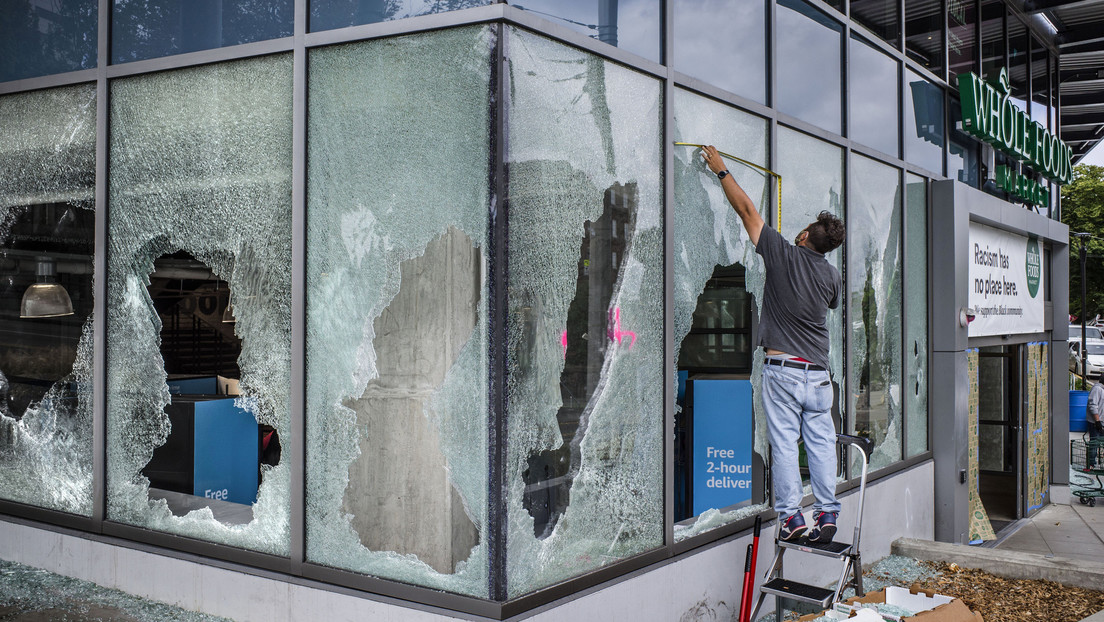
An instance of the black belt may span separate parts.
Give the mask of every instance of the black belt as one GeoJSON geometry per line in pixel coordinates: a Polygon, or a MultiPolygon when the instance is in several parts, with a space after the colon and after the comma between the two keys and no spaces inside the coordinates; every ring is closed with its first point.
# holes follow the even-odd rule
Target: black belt
{"type": "Polygon", "coordinates": [[[766,364],[787,367],[809,371],[826,371],[824,367],[811,363],[804,363],[792,360],[772,358],[768,357],[764,359],[766,364]]]}

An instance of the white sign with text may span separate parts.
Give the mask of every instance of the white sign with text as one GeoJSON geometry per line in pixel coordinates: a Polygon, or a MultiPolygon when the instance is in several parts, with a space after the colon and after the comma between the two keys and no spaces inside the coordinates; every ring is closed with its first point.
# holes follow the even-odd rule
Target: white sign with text
{"type": "Polygon", "coordinates": [[[969,337],[1044,332],[1044,287],[1042,271],[1042,248],[1037,238],[1017,235],[995,228],[971,222],[970,228],[969,279],[969,304],[977,315],[968,330],[969,337]]]}

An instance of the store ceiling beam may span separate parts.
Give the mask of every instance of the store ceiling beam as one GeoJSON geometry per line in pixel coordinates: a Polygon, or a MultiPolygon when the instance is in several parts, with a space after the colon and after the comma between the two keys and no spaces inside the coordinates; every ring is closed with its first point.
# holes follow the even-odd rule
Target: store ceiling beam
{"type": "Polygon", "coordinates": [[[1063,110],[1061,116],[1062,126],[1071,125],[1099,124],[1104,125],[1104,112],[1098,112],[1075,114],[1067,112],[1063,110]]]}
{"type": "Polygon", "coordinates": [[[1090,130],[1069,130],[1063,129],[1061,133],[1061,139],[1072,146],[1075,143],[1086,141],[1093,141],[1101,138],[1101,128],[1100,127],[1090,130]]]}
{"type": "Polygon", "coordinates": [[[1079,42],[1066,44],[1062,46],[1062,56],[1069,54],[1078,54],[1104,51],[1104,40],[1098,40],[1093,42],[1079,42]]]}
{"type": "Polygon", "coordinates": [[[1025,0],[1023,9],[1025,13],[1030,14],[1052,9],[1061,8],[1069,8],[1074,6],[1091,4],[1100,0],[1025,0]]]}
{"type": "Polygon", "coordinates": [[[1104,99],[1100,93],[1081,93],[1077,94],[1062,95],[1061,100],[1061,108],[1064,110],[1072,107],[1104,103],[1104,99]]]}
{"type": "Polygon", "coordinates": [[[1092,24],[1075,26],[1057,34],[1056,39],[1062,49],[1072,46],[1091,43],[1104,42],[1104,31],[1099,24],[1092,24]]]}

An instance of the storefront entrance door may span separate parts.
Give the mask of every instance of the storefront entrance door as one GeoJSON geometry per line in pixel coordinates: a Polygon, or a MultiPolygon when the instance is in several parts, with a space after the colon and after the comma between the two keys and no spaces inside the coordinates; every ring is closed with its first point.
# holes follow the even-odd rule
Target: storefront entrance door
{"type": "Polygon", "coordinates": [[[995,533],[1023,515],[1023,460],[1022,391],[1023,347],[1019,345],[984,347],[979,349],[979,374],[978,379],[979,407],[978,456],[979,464],[979,494],[995,533]]]}

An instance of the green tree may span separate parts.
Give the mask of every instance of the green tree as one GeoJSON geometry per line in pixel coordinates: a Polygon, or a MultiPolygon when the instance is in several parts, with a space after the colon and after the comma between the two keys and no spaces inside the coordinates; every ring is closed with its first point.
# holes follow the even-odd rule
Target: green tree
{"type": "Polygon", "coordinates": [[[1079,242],[1073,234],[1079,232],[1089,233],[1093,236],[1085,239],[1087,257],[1086,268],[1087,291],[1086,296],[1086,318],[1090,320],[1098,314],[1104,315],[1104,166],[1079,165],[1074,168],[1073,180],[1062,189],[1062,221],[1070,227],[1070,268],[1069,311],[1072,316],[1080,319],[1082,311],[1079,242]]]}

